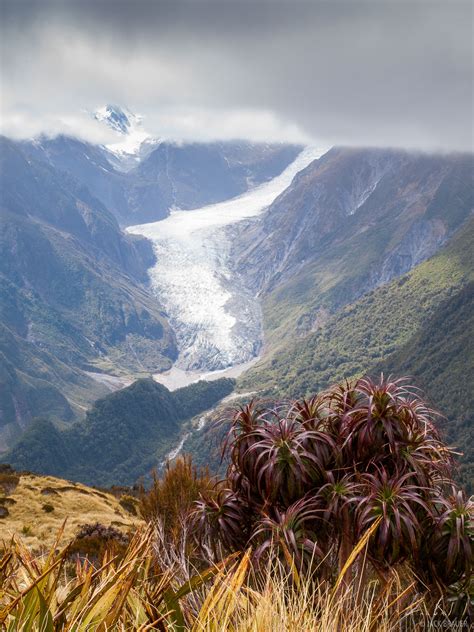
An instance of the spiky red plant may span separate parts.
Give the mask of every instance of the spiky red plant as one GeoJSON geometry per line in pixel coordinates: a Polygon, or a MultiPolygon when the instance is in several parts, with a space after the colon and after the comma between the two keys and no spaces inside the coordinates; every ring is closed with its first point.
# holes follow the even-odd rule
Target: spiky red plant
{"type": "Polygon", "coordinates": [[[249,454],[254,453],[256,457],[249,478],[255,482],[263,501],[287,506],[302,496],[324,469],[328,460],[327,455],[333,446],[331,438],[324,434],[313,430],[308,430],[294,419],[279,419],[274,423],[266,422],[261,426],[257,427],[250,435],[253,440],[252,444],[248,449],[249,454]]]}
{"type": "Polygon", "coordinates": [[[318,544],[316,534],[313,529],[320,517],[320,513],[318,509],[310,498],[302,498],[282,511],[275,507],[271,507],[271,512],[263,516],[256,525],[251,539],[259,543],[255,551],[255,558],[257,562],[267,553],[271,555],[277,555],[282,558],[287,558],[291,556],[298,570],[308,569],[314,561],[321,561],[324,557],[324,552],[318,544]]]}
{"type": "Polygon", "coordinates": [[[436,497],[436,512],[434,516],[434,528],[430,531],[430,535],[423,548],[423,554],[427,560],[430,568],[437,579],[445,584],[453,584],[472,574],[473,568],[474,520],[474,503],[472,499],[467,499],[462,491],[453,488],[451,494],[446,498],[436,497]]]}
{"type": "Polygon", "coordinates": [[[191,524],[194,532],[199,533],[199,543],[203,549],[212,551],[215,556],[219,556],[219,543],[223,546],[225,550],[237,550],[243,547],[248,539],[248,534],[245,526],[248,521],[245,504],[235,493],[228,489],[220,489],[213,497],[208,495],[195,502],[195,507],[191,515],[191,524]]]}
{"type": "Polygon", "coordinates": [[[238,410],[233,420],[226,445],[230,459],[225,492],[221,492],[218,500],[202,500],[195,509],[197,536],[217,540],[226,551],[250,545],[255,547],[259,559],[274,546],[288,552],[300,563],[307,563],[308,555],[323,557],[340,569],[344,566],[357,539],[380,517],[379,525],[370,542],[368,553],[375,569],[384,572],[386,568],[406,560],[424,575],[424,581],[438,587],[454,582],[467,586],[472,558],[472,505],[461,499],[457,491],[452,492],[452,451],[442,441],[434,423],[436,415],[405,381],[382,377],[378,381],[367,378],[338,385],[310,399],[296,402],[285,409],[264,409],[254,401],[238,410]]]}
{"type": "Polygon", "coordinates": [[[378,468],[376,474],[367,473],[362,475],[361,479],[364,485],[362,495],[357,498],[355,516],[357,533],[361,534],[365,532],[378,517],[382,518],[380,526],[370,546],[371,557],[378,566],[391,566],[410,555],[410,553],[419,550],[422,527],[419,516],[430,515],[431,509],[425,497],[425,489],[413,483],[413,473],[390,475],[384,468],[378,468]]]}

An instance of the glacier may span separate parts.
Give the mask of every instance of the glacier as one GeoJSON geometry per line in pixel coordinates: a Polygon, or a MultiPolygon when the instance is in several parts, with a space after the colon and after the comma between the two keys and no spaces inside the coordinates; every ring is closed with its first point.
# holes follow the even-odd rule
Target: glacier
{"type": "Polygon", "coordinates": [[[165,310],[177,337],[179,356],[169,378],[157,379],[170,387],[177,387],[204,377],[208,379],[228,375],[237,375],[239,366],[244,368],[258,356],[262,345],[262,322],[259,301],[230,270],[230,237],[226,227],[236,223],[259,215],[288,187],[296,174],[327,150],[308,146],[297,157],[279,176],[235,198],[193,210],[174,209],[165,220],[128,227],[127,232],[144,236],[152,242],[157,261],[149,271],[151,287],[165,310]]]}

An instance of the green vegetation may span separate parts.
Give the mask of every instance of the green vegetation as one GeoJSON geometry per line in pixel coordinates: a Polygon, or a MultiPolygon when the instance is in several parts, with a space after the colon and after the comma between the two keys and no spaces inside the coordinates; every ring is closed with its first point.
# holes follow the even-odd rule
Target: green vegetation
{"type": "Polygon", "coordinates": [[[408,274],[376,289],[328,318],[325,324],[313,333],[284,345],[245,374],[237,383],[241,391],[253,390],[270,397],[293,397],[304,396],[328,386],[335,381],[381,371],[403,373],[413,376],[434,403],[449,419],[437,422],[452,442],[466,450],[462,474],[466,484],[473,484],[467,473],[472,470],[473,457],[469,442],[474,410],[472,395],[474,387],[472,340],[472,306],[474,267],[472,244],[474,239],[474,220],[471,219],[437,255],[416,267],[408,274]]]}
{"type": "Polygon", "coordinates": [[[223,378],[212,382],[202,382],[172,392],[150,379],[140,379],[130,386],[97,401],[87,413],[85,419],[64,430],[59,430],[48,420],[43,419],[35,420],[16,445],[4,456],[4,460],[18,469],[25,469],[67,478],[95,485],[132,484],[142,476],[146,476],[163,461],[178,439],[184,422],[192,416],[215,405],[233,390],[234,380],[223,378]]]}
{"type": "Polygon", "coordinates": [[[469,492],[474,492],[474,344],[473,339],[474,329],[472,320],[474,312],[474,282],[469,282],[461,289],[438,306],[416,334],[412,336],[408,342],[375,369],[385,370],[393,374],[408,374],[417,376],[417,382],[433,403],[446,417],[438,420],[438,425],[446,438],[461,453],[459,470],[457,477],[469,492]]]}

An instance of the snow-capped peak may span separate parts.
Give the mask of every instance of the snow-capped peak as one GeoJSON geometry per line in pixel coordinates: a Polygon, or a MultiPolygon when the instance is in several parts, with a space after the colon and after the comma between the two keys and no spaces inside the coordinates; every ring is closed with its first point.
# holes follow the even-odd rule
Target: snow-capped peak
{"type": "Polygon", "coordinates": [[[116,141],[106,145],[107,149],[114,154],[119,162],[121,167],[126,170],[133,166],[144,154],[149,153],[159,141],[153,138],[143,127],[142,117],[121,106],[113,105],[108,104],[97,109],[92,115],[94,119],[105,124],[119,135],[116,141]]]}
{"type": "Polygon", "coordinates": [[[136,117],[130,112],[119,106],[109,104],[100,108],[95,112],[93,113],[93,117],[97,120],[105,123],[112,129],[122,134],[127,134],[129,131],[132,123],[130,122],[136,117]]]}

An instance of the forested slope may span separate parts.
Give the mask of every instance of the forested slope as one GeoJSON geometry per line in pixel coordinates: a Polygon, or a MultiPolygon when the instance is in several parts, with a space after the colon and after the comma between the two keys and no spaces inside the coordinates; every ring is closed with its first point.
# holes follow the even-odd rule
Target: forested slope
{"type": "Polygon", "coordinates": [[[87,413],[84,420],[65,430],[59,430],[47,419],[36,419],[13,449],[3,457],[3,461],[9,463],[16,468],[63,477],[95,485],[132,484],[142,476],[150,475],[151,469],[158,466],[177,441],[184,421],[194,415],[215,405],[233,390],[234,381],[225,378],[212,382],[201,382],[172,392],[150,379],[139,380],[130,386],[97,401],[87,413]]]}

